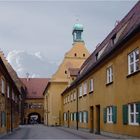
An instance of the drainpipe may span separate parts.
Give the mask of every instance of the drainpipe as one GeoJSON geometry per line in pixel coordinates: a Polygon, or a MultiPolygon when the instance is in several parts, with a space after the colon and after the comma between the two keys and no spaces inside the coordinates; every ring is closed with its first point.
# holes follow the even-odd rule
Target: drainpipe
{"type": "Polygon", "coordinates": [[[78,88],[76,88],[76,98],[77,96],[76,101],[76,111],[77,109],[76,116],[76,128],[78,131],[78,88]]]}
{"type": "MultiPolygon", "coordinates": [[[[11,120],[10,118],[11,123],[10,121],[11,127],[11,133],[13,131],[13,127],[12,120],[13,119],[12,112],[13,114],[12,107],[13,107],[12,100],[12,94],[11,95],[11,120]]],[[[11,88],[11,94],[12,92],[12,90],[11,88]]]]}

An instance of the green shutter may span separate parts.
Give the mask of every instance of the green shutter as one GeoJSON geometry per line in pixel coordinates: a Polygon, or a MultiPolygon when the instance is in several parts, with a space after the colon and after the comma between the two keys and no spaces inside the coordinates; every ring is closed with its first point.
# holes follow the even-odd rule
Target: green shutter
{"type": "Polygon", "coordinates": [[[103,113],[104,117],[103,115],[104,121],[105,124],[107,121],[107,108],[104,108],[104,115],[103,113]]]}
{"type": "Polygon", "coordinates": [[[114,106],[112,108],[112,119],[113,123],[116,123],[117,121],[117,108],[118,107],[114,106]]]}
{"type": "Polygon", "coordinates": [[[138,113],[139,111],[138,117],[138,121],[140,125],[140,101],[138,104],[138,113]]]}
{"type": "Polygon", "coordinates": [[[1,121],[2,119],[1,123],[2,125],[0,126],[5,127],[6,125],[6,113],[5,112],[1,112],[1,121]]]}
{"type": "Polygon", "coordinates": [[[125,124],[123,125],[128,124],[128,105],[123,105],[123,124],[125,124]]]}
{"type": "Polygon", "coordinates": [[[88,124],[88,111],[86,111],[86,121],[88,124]]]}

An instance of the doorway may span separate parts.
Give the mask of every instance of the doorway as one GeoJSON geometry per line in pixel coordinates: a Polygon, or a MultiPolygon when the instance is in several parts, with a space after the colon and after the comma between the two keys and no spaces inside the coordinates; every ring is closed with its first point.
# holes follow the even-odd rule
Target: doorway
{"type": "Polygon", "coordinates": [[[41,118],[40,114],[39,114],[35,112],[34,113],[30,113],[28,116],[28,124],[40,124],[41,122],[41,118]]]}
{"type": "Polygon", "coordinates": [[[96,133],[95,131],[96,134],[100,134],[100,105],[96,105],[96,133]]]}
{"type": "Polygon", "coordinates": [[[93,106],[90,106],[90,132],[93,133],[94,131],[94,110],[93,106]]]}

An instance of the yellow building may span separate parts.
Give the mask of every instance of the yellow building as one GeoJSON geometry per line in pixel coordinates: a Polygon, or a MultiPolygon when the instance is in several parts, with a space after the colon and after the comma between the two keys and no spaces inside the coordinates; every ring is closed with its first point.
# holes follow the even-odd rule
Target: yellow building
{"type": "Polygon", "coordinates": [[[77,78],[62,94],[63,125],[69,127],[80,129],[85,129],[95,133],[121,137],[126,137],[131,136],[136,137],[140,137],[140,1],[135,6],[118,24],[95,50],[89,58],[85,62],[80,69],[79,74],[77,78]]]}
{"type": "Polygon", "coordinates": [[[9,63],[8,63],[4,57],[4,56],[1,51],[0,54],[0,135],[3,134],[5,134],[9,132],[13,131],[13,129],[18,128],[21,121],[21,110],[20,112],[21,105],[20,107],[22,99],[21,96],[22,93],[17,85],[17,83],[20,84],[20,83],[13,81],[17,78],[12,76],[14,75],[12,74],[13,70],[9,63]]]}
{"type": "Polygon", "coordinates": [[[76,75],[77,75],[78,70],[83,63],[87,58],[89,55],[89,53],[85,46],[85,44],[83,40],[82,39],[83,26],[80,24],[75,24],[73,28],[73,33],[72,31],[73,39],[73,44],[71,49],[65,55],[63,60],[55,74],[52,77],[44,92],[44,123],[47,125],[61,125],[62,110],[61,101],[61,94],[68,85],[74,80],[76,75]]]}

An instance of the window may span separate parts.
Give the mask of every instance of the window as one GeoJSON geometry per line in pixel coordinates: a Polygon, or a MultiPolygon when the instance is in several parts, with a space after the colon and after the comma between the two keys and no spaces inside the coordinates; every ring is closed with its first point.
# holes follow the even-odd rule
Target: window
{"type": "Polygon", "coordinates": [[[1,113],[1,127],[6,127],[6,114],[3,110],[1,113]]]}
{"type": "Polygon", "coordinates": [[[67,71],[65,69],[65,74],[67,74],[67,71]]]}
{"type": "Polygon", "coordinates": [[[70,96],[68,94],[67,100],[68,98],[68,104],[70,101],[70,96]]]}
{"type": "Polygon", "coordinates": [[[73,101],[73,93],[71,93],[71,101],[73,101]]]}
{"type": "Polygon", "coordinates": [[[89,92],[92,92],[93,90],[93,79],[90,79],[89,84],[89,92]]]}
{"type": "Polygon", "coordinates": [[[72,122],[73,120],[73,113],[70,114],[71,120],[72,122]]]}
{"type": "Polygon", "coordinates": [[[107,123],[113,123],[112,118],[113,113],[112,112],[112,107],[107,107],[107,123]]]}
{"type": "Polygon", "coordinates": [[[88,122],[88,113],[89,112],[85,111],[83,113],[83,122],[86,123],[88,122]]]}
{"type": "Polygon", "coordinates": [[[86,95],[87,93],[87,82],[86,82],[82,85],[84,86],[83,89],[83,95],[86,95]]]}
{"type": "Polygon", "coordinates": [[[74,92],[74,100],[76,100],[76,92],[74,92]]]}
{"type": "Polygon", "coordinates": [[[1,79],[1,83],[2,87],[1,85],[1,90],[2,94],[5,94],[5,83],[4,79],[1,79]]]}
{"type": "Polygon", "coordinates": [[[10,95],[10,88],[8,84],[7,86],[7,96],[9,99],[10,95]]]}
{"type": "Polygon", "coordinates": [[[135,50],[128,55],[128,74],[131,74],[139,70],[139,50],[137,49],[135,50]]]}
{"type": "Polygon", "coordinates": [[[78,120],[76,119],[76,115],[77,113],[75,111],[74,116],[74,121],[78,120]]]}
{"type": "Polygon", "coordinates": [[[82,122],[82,112],[79,112],[79,122],[82,122]]]}
{"type": "Polygon", "coordinates": [[[74,56],[76,57],[77,55],[75,52],[74,56]]]}
{"type": "Polygon", "coordinates": [[[85,54],[83,54],[83,57],[85,57],[85,54]]]}
{"type": "Polygon", "coordinates": [[[113,82],[113,71],[112,66],[111,66],[107,68],[107,84],[113,82]]]}
{"type": "Polygon", "coordinates": [[[79,89],[79,97],[83,96],[82,95],[82,86],[80,86],[79,89]]]}
{"type": "Polygon", "coordinates": [[[14,100],[15,99],[15,95],[13,89],[12,91],[12,99],[14,100]]]}
{"type": "Polygon", "coordinates": [[[140,124],[139,123],[138,121],[139,115],[138,108],[138,104],[129,104],[128,107],[128,119],[129,117],[128,121],[129,119],[129,124],[136,125],[140,124]]]}
{"type": "Polygon", "coordinates": [[[67,113],[64,113],[64,121],[68,120],[67,119],[67,113]]]}

